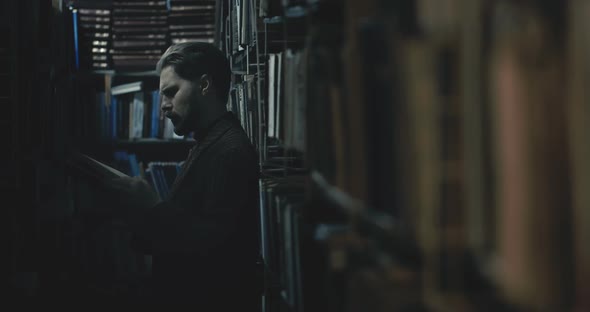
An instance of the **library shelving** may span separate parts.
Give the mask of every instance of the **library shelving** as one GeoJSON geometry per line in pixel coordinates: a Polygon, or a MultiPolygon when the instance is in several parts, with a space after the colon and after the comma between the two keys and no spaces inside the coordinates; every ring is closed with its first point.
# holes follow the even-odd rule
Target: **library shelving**
{"type": "MultiPolygon", "coordinates": [[[[588,96],[589,8],[586,1],[434,0],[208,0],[207,19],[189,18],[193,23],[207,23],[197,36],[220,47],[230,60],[233,73],[229,107],[238,117],[258,151],[260,167],[261,258],[265,273],[264,312],[339,311],[586,311],[590,309],[589,191],[588,96]]],[[[104,161],[128,160],[171,162],[185,158],[192,139],[167,137],[152,128],[154,115],[144,119],[142,131],[134,132],[109,120],[113,108],[140,101],[131,90],[139,86],[144,96],[144,112],[152,111],[158,78],[152,67],[161,46],[157,41],[144,58],[126,48],[109,54],[109,47],[129,48],[128,44],[103,37],[129,38],[130,30],[124,27],[124,1],[5,1],[0,6],[0,101],[7,109],[0,119],[0,130],[9,149],[3,154],[0,187],[16,203],[4,205],[12,252],[7,265],[12,297],[24,301],[32,296],[66,300],[74,295],[96,300],[126,287],[139,292],[150,261],[126,252],[125,234],[118,224],[82,221],[75,208],[85,187],[66,174],[63,158],[69,149],[77,148],[104,161]],[[95,273],[114,263],[116,253],[125,259],[117,272],[112,266],[102,278],[95,273]],[[99,254],[109,244],[108,235],[122,248],[113,254],[99,254]],[[87,37],[97,36],[97,54],[81,56],[95,43],[87,37]],[[77,10],[86,6],[98,10],[93,18],[77,10]],[[90,34],[87,22],[95,21],[102,32],[90,34]],[[134,272],[136,279],[118,273],[134,272]]],[[[154,37],[176,40],[187,19],[171,18],[172,1],[147,1],[158,5],[157,14],[146,18],[161,26],[162,21],[178,23],[154,37]]]]}

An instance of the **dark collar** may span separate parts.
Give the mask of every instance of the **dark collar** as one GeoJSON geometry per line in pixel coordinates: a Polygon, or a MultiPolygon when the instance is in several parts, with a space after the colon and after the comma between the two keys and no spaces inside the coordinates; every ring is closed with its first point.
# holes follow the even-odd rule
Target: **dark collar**
{"type": "Polygon", "coordinates": [[[181,171],[171,187],[170,196],[175,192],[191,166],[207,148],[217,141],[228,131],[232,128],[240,125],[238,120],[232,112],[227,112],[215,121],[204,134],[202,138],[197,140],[197,144],[192,147],[188,157],[184,163],[181,171]]]}
{"type": "Polygon", "coordinates": [[[215,131],[216,128],[219,123],[224,123],[224,121],[230,121],[234,122],[237,121],[237,120],[234,115],[230,110],[222,115],[214,121],[205,129],[199,132],[195,132],[195,140],[199,143],[206,139],[209,135],[210,133],[215,131]]]}
{"type": "Polygon", "coordinates": [[[216,141],[228,130],[232,127],[239,123],[239,122],[232,112],[226,112],[211,124],[206,131],[204,131],[200,137],[196,138],[197,143],[194,148],[198,151],[202,151],[208,147],[211,144],[216,141]]]}

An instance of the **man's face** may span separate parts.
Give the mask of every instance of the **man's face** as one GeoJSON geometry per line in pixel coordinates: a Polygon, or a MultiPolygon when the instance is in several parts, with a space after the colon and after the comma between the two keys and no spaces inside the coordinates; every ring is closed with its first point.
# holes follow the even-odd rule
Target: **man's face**
{"type": "Polygon", "coordinates": [[[197,83],[189,80],[186,80],[177,75],[172,66],[167,66],[160,72],[160,92],[162,101],[161,108],[167,118],[171,119],[174,126],[174,132],[179,135],[185,135],[203,125],[199,125],[199,118],[201,111],[200,106],[204,103],[200,93],[201,89],[197,83]]]}

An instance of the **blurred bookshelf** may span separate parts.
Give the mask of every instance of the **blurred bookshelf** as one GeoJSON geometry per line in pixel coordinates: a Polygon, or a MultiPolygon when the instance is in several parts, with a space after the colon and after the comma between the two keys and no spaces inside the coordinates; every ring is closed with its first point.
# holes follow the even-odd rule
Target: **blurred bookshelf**
{"type": "MultiPolygon", "coordinates": [[[[585,196],[568,188],[573,176],[579,185],[587,185],[583,174],[570,171],[569,164],[585,171],[582,143],[582,102],[569,108],[551,103],[571,103],[570,88],[565,86],[564,54],[576,50],[569,66],[582,61],[581,12],[582,1],[553,2],[469,1],[454,0],[434,1],[330,1],[219,0],[217,42],[231,61],[234,80],[229,108],[236,112],[258,149],[261,167],[261,211],[263,255],[267,276],[264,311],[572,311],[589,307],[582,297],[588,277],[574,277],[574,271],[584,275],[586,265],[579,264],[588,248],[573,245],[586,231],[580,228],[570,233],[571,213],[585,217],[574,222],[584,229],[589,216],[570,204],[571,195],[583,206],[585,196]],[[565,44],[571,30],[576,34],[575,50],[565,44]],[[572,133],[579,133],[573,152],[567,144],[572,133]],[[576,122],[566,131],[566,126],[572,118],[576,122]],[[567,22],[573,13],[578,19],[567,22]]],[[[582,101],[581,75],[576,76],[575,98],[582,101]]]]}

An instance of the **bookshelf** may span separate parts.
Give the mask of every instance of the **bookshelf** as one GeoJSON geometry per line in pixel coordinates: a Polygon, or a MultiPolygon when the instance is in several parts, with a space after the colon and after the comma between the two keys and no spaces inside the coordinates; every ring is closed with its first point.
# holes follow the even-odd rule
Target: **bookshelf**
{"type": "Polygon", "coordinates": [[[572,188],[573,194],[572,199],[573,237],[573,246],[575,258],[574,266],[576,271],[574,303],[580,309],[588,308],[590,304],[586,298],[590,283],[590,270],[588,263],[590,253],[587,246],[583,242],[585,237],[589,237],[587,222],[590,219],[588,215],[588,196],[584,186],[589,184],[587,172],[589,168],[586,155],[588,155],[588,146],[583,140],[588,124],[584,113],[587,109],[585,100],[586,96],[583,90],[587,80],[582,73],[584,68],[588,67],[588,60],[584,55],[587,50],[586,39],[582,37],[587,15],[583,11],[588,5],[580,1],[573,1],[569,9],[569,22],[571,41],[569,45],[568,66],[573,69],[570,77],[571,81],[568,91],[569,97],[566,112],[569,123],[568,130],[570,137],[569,146],[572,169],[572,188]]]}
{"type": "MultiPolygon", "coordinates": [[[[231,59],[233,75],[230,109],[236,112],[258,150],[261,169],[260,189],[261,237],[265,274],[264,311],[588,311],[589,266],[589,173],[587,76],[588,60],[588,4],[581,0],[556,1],[462,0],[363,1],[309,0],[217,0],[208,21],[214,24],[212,39],[231,59]]],[[[5,1],[0,6],[0,69],[0,101],[7,109],[0,119],[0,131],[10,147],[4,155],[0,187],[16,204],[6,205],[6,227],[10,231],[11,255],[6,266],[14,297],[22,302],[34,295],[57,301],[77,296],[90,302],[111,296],[101,292],[100,265],[99,250],[112,243],[106,236],[123,243],[119,255],[129,260],[136,257],[125,250],[124,230],[114,223],[102,228],[100,217],[87,224],[77,214],[78,197],[70,196],[85,189],[66,175],[62,161],[68,149],[77,148],[108,162],[115,151],[126,150],[145,160],[172,161],[184,158],[192,140],[153,138],[100,139],[96,94],[121,84],[143,81],[148,91],[156,90],[157,76],[151,67],[133,66],[118,69],[107,54],[105,68],[95,68],[84,59],[75,62],[73,18],[69,6],[101,6],[112,1],[61,1],[43,2],[5,1]]],[[[138,263],[123,270],[146,270],[138,263]]]]}
{"type": "Polygon", "coordinates": [[[243,107],[255,118],[242,124],[258,130],[250,133],[260,152],[264,258],[267,272],[266,311],[387,311],[396,310],[453,311],[508,310],[515,311],[572,310],[574,292],[583,307],[582,291],[571,288],[587,284],[587,277],[573,278],[575,264],[584,275],[586,251],[568,230],[572,214],[577,215],[575,235],[582,235],[587,215],[580,210],[586,200],[579,187],[585,185],[582,134],[585,128],[581,68],[585,68],[581,0],[562,3],[491,1],[293,1],[219,0],[217,44],[224,49],[231,60],[236,86],[251,78],[255,83],[257,97],[243,107]],[[567,110],[562,106],[547,103],[569,103],[567,110]],[[514,81],[513,89],[501,81],[514,81]],[[567,78],[576,83],[566,88],[567,78]],[[577,190],[568,187],[573,180],[577,190]],[[569,203],[575,197],[575,209],[569,203]]]}
{"type": "MultiPolygon", "coordinates": [[[[71,85],[58,90],[67,101],[61,106],[67,114],[64,125],[68,130],[56,137],[67,138],[67,145],[62,152],[65,156],[69,150],[80,151],[131,176],[144,175],[161,196],[165,197],[182,161],[194,143],[192,136],[179,137],[174,134],[171,122],[162,115],[160,108],[159,77],[155,70],[156,62],[171,42],[187,40],[213,40],[210,28],[205,34],[199,29],[212,26],[214,10],[196,11],[190,8],[185,10],[178,4],[193,5],[198,1],[158,1],[140,2],[116,1],[57,1],[63,6],[56,18],[61,19],[64,28],[63,39],[67,52],[63,60],[66,67],[60,77],[71,85]],[[208,20],[195,19],[196,14],[208,20]]],[[[151,271],[150,257],[134,251],[128,230],[120,222],[99,215],[103,205],[107,205],[100,196],[100,188],[62,167],[62,207],[68,212],[59,232],[61,243],[68,247],[58,253],[65,266],[62,281],[50,280],[63,287],[50,292],[56,300],[72,295],[82,301],[93,302],[97,301],[112,302],[119,299],[133,300],[139,298],[149,283],[151,271]]]]}
{"type": "Polygon", "coordinates": [[[195,143],[190,136],[182,138],[175,135],[169,121],[162,116],[159,107],[159,78],[154,69],[157,60],[169,44],[176,41],[197,40],[211,41],[213,37],[214,15],[215,9],[214,2],[184,1],[156,1],[137,3],[122,1],[69,1],[65,12],[72,21],[73,37],[74,51],[77,56],[76,70],[72,74],[78,87],[80,105],[75,114],[80,117],[75,127],[77,131],[74,139],[79,149],[112,165],[114,160],[111,154],[116,151],[131,153],[145,165],[151,161],[182,161],[186,156],[185,149],[195,143]],[[95,49],[101,50],[104,55],[104,63],[98,64],[78,61],[93,58],[95,49]],[[82,41],[100,36],[105,41],[103,45],[95,40],[86,43],[82,41]],[[95,33],[97,29],[101,30],[100,34],[95,33]]]}
{"type": "MultiPolygon", "coordinates": [[[[230,62],[233,75],[228,106],[238,117],[259,153],[259,161],[261,170],[260,189],[261,241],[266,280],[264,302],[264,311],[274,311],[278,309],[291,309],[303,311],[303,291],[300,271],[302,266],[301,259],[298,255],[301,236],[297,234],[302,230],[303,189],[308,171],[305,165],[303,137],[298,137],[298,149],[293,148],[294,133],[280,134],[285,129],[289,131],[296,128],[280,126],[283,116],[279,109],[287,107],[279,103],[292,100],[283,94],[285,81],[282,81],[284,67],[282,55],[287,46],[291,48],[303,45],[302,36],[295,37],[296,31],[285,32],[286,21],[298,17],[285,15],[281,4],[274,2],[268,2],[270,11],[264,14],[263,3],[256,1],[232,0],[228,1],[220,0],[217,18],[218,32],[216,43],[226,54],[230,62]]],[[[294,76],[296,65],[303,69],[303,62],[296,64],[290,49],[286,61],[293,70],[287,72],[294,76]]],[[[299,113],[297,122],[301,122],[303,115],[299,113]]],[[[303,103],[302,97],[297,103],[303,103]]]]}
{"type": "Polygon", "coordinates": [[[74,75],[80,89],[80,106],[79,113],[82,118],[79,124],[79,132],[75,140],[78,147],[83,151],[91,154],[107,162],[112,160],[107,154],[115,150],[122,150],[137,154],[140,160],[145,162],[165,159],[170,161],[174,160],[178,161],[183,160],[186,155],[185,148],[190,148],[194,142],[191,137],[180,137],[173,134],[171,124],[162,117],[159,107],[159,93],[158,89],[159,79],[154,71],[113,71],[94,70],[89,72],[81,72],[74,75]]]}

